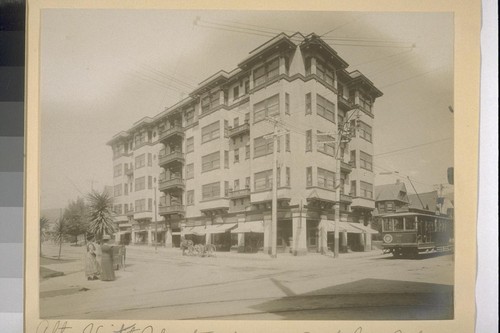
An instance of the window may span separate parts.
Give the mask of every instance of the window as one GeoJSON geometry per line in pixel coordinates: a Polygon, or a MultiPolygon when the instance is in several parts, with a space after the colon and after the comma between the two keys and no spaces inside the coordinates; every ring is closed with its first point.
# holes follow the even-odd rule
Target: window
{"type": "Polygon", "coordinates": [[[356,166],[356,152],[357,151],[354,150],[350,151],[350,159],[349,163],[351,166],[351,167],[355,168],[356,166]]]}
{"type": "Polygon", "coordinates": [[[309,57],[305,59],[305,75],[307,76],[311,74],[311,58],[309,57]]]}
{"type": "Polygon", "coordinates": [[[360,151],[360,167],[367,170],[372,171],[372,156],[362,151],[360,151]]]}
{"type": "Polygon", "coordinates": [[[317,114],[322,117],[334,123],[335,123],[335,105],[320,95],[317,95],[317,114]]]}
{"type": "Polygon", "coordinates": [[[267,62],[261,66],[255,69],[253,73],[254,79],[254,88],[262,84],[267,82],[279,74],[279,58],[277,57],[267,62]]]}
{"type": "Polygon", "coordinates": [[[312,110],[311,105],[312,104],[311,97],[311,93],[307,93],[305,96],[305,115],[312,114],[312,110]]]}
{"type": "Polygon", "coordinates": [[[365,198],[373,199],[373,185],[369,183],[361,181],[360,182],[360,196],[364,197],[365,198]]]}
{"type": "Polygon", "coordinates": [[[359,96],[359,103],[362,108],[371,113],[372,109],[372,104],[369,98],[367,98],[363,96],[359,96]]]}
{"type": "Polygon", "coordinates": [[[307,167],[306,170],[306,186],[312,186],[313,184],[312,167],[307,167]]]}
{"type": "Polygon", "coordinates": [[[245,180],[245,187],[248,189],[250,189],[250,177],[246,177],[245,180]]]}
{"type": "Polygon", "coordinates": [[[326,66],[326,64],[319,60],[317,60],[316,63],[316,74],[328,84],[333,86],[334,78],[334,74],[333,70],[332,70],[326,66]]]}
{"type": "Polygon", "coordinates": [[[185,118],[186,126],[191,125],[194,121],[194,115],[195,111],[193,106],[185,111],[185,118]]]}
{"type": "Polygon", "coordinates": [[[203,143],[219,138],[220,134],[220,125],[219,121],[217,121],[213,123],[202,128],[202,143],[203,143]]]}
{"type": "Polygon", "coordinates": [[[220,105],[220,92],[218,91],[213,93],[208,93],[206,96],[201,99],[201,105],[202,113],[204,113],[208,112],[216,107],[220,105]]]}
{"type": "Polygon", "coordinates": [[[128,195],[128,184],[124,184],[124,195],[128,195]]]}
{"type": "Polygon", "coordinates": [[[152,211],[152,201],[153,201],[150,197],[148,200],[148,211],[152,211]]]}
{"type": "Polygon", "coordinates": [[[290,114],[290,95],[287,93],[285,93],[285,114],[291,115],[290,114]]]}
{"type": "Polygon", "coordinates": [[[189,179],[194,178],[194,164],[192,163],[187,165],[186,166],[186,179],[189,179]]]}
{"type": "Polygon", "coordinates": [[[147,135],[146,131],[141,133],[137,134],[134,138],[136,148],[140,147],[141,146],[145,143],[146,143],[147,135]]]}
{"type": "Polygon", "coordinates": [[[152,165],[152,154],[150,153],[148,153],[148,166],[151,167],[152,165]]]}
{"type": "Polygon", "coordinates": [[[205,200],[209,199],[218,198],[220,197],[220,182],[216,182],[216,183],[207,184],[202,186],[202,199],[205,200]]]}
{"type": "Polygon", "coordinates": [[[250,89],[249,85],[249,81],[247,81],[249,80],[245,81],[244,85],[245,89],[245,92],[243,93],[248,94],[250,89]]]}
{"type": "Polygon", "coordinates": [[[250,157],[250,145],[246,145],[245,148],[245,159],[249,159],[250,157]]]}
{"type": "Polygon", "coordinates": [[[202,157],[202,172],[206,172],[212,170],[221,168],[220,167],[220,152],[218,151],[213,153],[206,155],[202,157]]]}
{"type": "Polygon", "coordinates": [[[191,137],[186,139],[186,153],[189,153],[194,151],[194,137],[191,137]]]}
{"type": "Polygon", "coordinates": [[[144,167],[145,167],[145,154],[141,154],[135,158],[135,168],[138,169],[144,167]]]}
{"type": "Polygon", "coordinates": [[[273,140],[267,140],[263,138],[265,137],[254,138],[254,158],[255,158],[273,153],[273,140]]]}
{"type": "Polygon", "coordinates": [[[187,205],[194,205],[194,190],[190,190],[188,191],[187,192],[187,205]]]}
{"type": "Polygon", "coordinates": [[[235,148],[234,153],[234,163],[238,163],[239,161],[239,148],[235,148]]]}
{"type": "Polygon", "coordinates": [[[268,170],[257,173],[255,173],[254,178],[254,190],[257,191],[268,190],[272,188],[272,169],[268,170]]]}
{"type": "Polygon", "coordinates": [[[311,151],[312,151],[312,130],[308,130],[307,132],[306,130],[306,152],[311,151]]]}
{"type": "Polygon", "coordinates": [[[233,127],[235,128],[239,126],[239,119],[237,116],[235,119],[234,117],[233,123],[233,127]]]}
{"type": "Polygon", "coordinates": [[[372,142],[372,127],[362,122],[359,122],[359,136],[365,140],[369,142],[372,142]]]}
{"type": "Polygon", "coordinates": [[[277,94],[265,100],[255,104],[253,108],[254,112],[254,123],[264,120],[267,117],[271,117],[279,114],[279,94],[277,94]]]}
{"type": "Polygon", "coordinates": [[[333,136],[324,134],[323,133],[318,131],[317,134],[317,143],[318,141],[317,149],[318,151],[326,154],[330,156],[334,156],[335,154],[335,142],[334,144],[335,139],[333,136]]]}
{"type": "Polygon", "coordinates": [[[387,202],[386,205],[386,210],[388,211],[392,211],[394,209],[394,205],[393,202],[387,202]]]}
{"type": "Polygon", "coordinates": [[[114,166],[114,177],[117,177],[122,175],[122,164],[119,164],[114,166]]]}
{"type": "Polygon", "coordinates": [[[234,180],[234,191],[238,191],[239,189],[239,184],[240,186],[239,181],[240,180],[234,180]]]}
{"type": "Polygon", "coordinates": [[[350,191],[349,195],[354,197],[357,196],[356,183],[356,182],[355,180],[351,181],[350,190],[350,191]]]}
{"type": "Polygon", "coordinates": [[[141,199],[139,200],[135,200],[135,212],[141,212],[146,211],[146,206],[145,208],[146,203],[145,199],[141,199]]]}
{"type": "Polygon", "coordinates": [[[152,189],[152,185],[153,181],[152,180],[152,176],[148,176],[148,189],[152,189]]]}
{"type": "Polygon", "coordinates": [[[224,195],[226,198],[229,194],[229,181],[225,181],[224,184],[224,195]]]}
{"type": "Polygon", "coordinates": [[[122,184],[119,184],[114,186],[114,197],[117,197],[122,195],[122,184]]]}
{"type": "Polygon", "coordinates": [[[325,189],[334,190],[335,188],[335,173],[331,171],[320,168],[318,168],[318,176],[317,174],[318,182],[318,186],[325,189]]]}
{"type": "Polygon", "coordinates": [[[114,205],[113,212],[114,210],[115,214],[120,215],[122,214],[122,204],[117,204],[119,205],[114,205]]]}
{"type": "Polygon", "coordinates": [[[224,151],[224,166],[226,169],[229,168],[229,151],[224,151]]]}
{"type": "Polygon", "coordinates": [[[290,186],[290,176],[291,178],[290,172],[290,168],[288,167],[286,167],[286,186],[290,186]]]}
{"type": "Polygon", "coordinates": [[[249,123],[250,119],[250,113],[248,112],[249,113],[245,113],[245,123],[249,123]]]}
{"type": "Polygon", "coordinates": [[[136,180],[135,181],[135,191],[145,190],[145,176],[134,179],[136,180]]]}
{"type": "Polygon", "coordinates": [[[239,96],[239,86],[235,86],[233,89],[233,100],[236,100],[239,96]]]}
{"type": "Polygon", "coordinates": [[[227,138],[229,137],[229,124],[228,120],[224,120],[224,137],[227,138]]]}

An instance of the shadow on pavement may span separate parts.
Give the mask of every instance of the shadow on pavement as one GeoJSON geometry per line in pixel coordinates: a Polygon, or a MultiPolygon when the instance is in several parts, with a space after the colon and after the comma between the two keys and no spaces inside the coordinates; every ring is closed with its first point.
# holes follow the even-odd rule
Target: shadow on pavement
{"type": "Polygon", "coordinates": [[[438,284],[378,279],[364,279],[357,281],[316,290],[304,294],[290,295],[288,292],[286,297],[265,302],[251,307],[261,312],[275,314],[286,320],[309,320],[313,319],[332,320],[434,320],[453,319],[453,286],[438,284]]]}

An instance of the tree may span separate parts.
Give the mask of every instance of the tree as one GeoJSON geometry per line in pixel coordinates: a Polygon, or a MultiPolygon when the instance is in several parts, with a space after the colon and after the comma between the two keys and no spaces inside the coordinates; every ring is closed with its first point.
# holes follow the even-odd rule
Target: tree
{"type": "Polygon", "coordinates": [[[105,233],[110,235],[115,232],[115,226],[113,220],[113,213],[112,209],[113,199],[105,190],[101,193],[94,191],[87,195],[88,202],[89,222],[89,226],[88,231],[92,234],[100,241],[105,233]]]}
{"type": "Polygon", "coordinates": [[[88,228],[88,216],[87,207],[83,198],[77,198],[76,200],[69,203],[64,212],[63,217],[66,222],[66,231],[68,235],[72,236],[74,242],[76,243],[78,239],[78,235],[85,234],[88,228]]]}
{"type": "Polygon", "coordinates": [[[47,234],[47,230],[49,225],[49,219],[43,216],[40,219],[39,229],[40,233],[39,241],[40,247],[40,256],[42,256],[42,242],[45,238],[47,234]]]}
{"type": "Polygon", "coordinates": [[[66,225],[64,218],[60,217],[56,222],[53,229],[52,234],[52,240],[59,244],[59,252],[58,259],[60,259],[62,244],[67,236],[66,225]]]}

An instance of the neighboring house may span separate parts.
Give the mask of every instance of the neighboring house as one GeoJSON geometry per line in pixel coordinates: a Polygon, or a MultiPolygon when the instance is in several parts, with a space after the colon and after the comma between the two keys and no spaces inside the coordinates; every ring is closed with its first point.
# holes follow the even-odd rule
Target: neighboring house
{"type": "Polygon", "coordinates": [[[395,184],[388,184],[377,186],[375,188],[375,199],[376,211],[373,215],[380,215],[384,214],[397,212],[402,211],[408,211],[408,207],[410,202],[406,187],[404,183],[398,180],[395,184]]]}
{"type": "Polygon", "coordinates": [[[410,203],[408,208],[412,211],[417,211],[430,212],[434,214],[441,215],[447,215],[453,218],[453,212],[454,208],[452,200],[450,200],[449,196],[444,196],[440,197],[437,190],[431,192],[419,193],[417,194],[412,194],[408,196],[410,203]]]}

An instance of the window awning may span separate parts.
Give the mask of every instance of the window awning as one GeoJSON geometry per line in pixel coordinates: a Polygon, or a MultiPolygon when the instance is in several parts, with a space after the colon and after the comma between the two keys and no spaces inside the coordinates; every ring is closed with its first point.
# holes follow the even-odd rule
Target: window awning
{"type": "MultiPolygon", "coordinates": [[[[356,233],[360,234],[364,232],[360,229],[354,227],[349,223],[340,221],[339,223],[338,221],[339,228],[339,232],[356,233]]],[[[334,232],[335,230],[335,225],[336,225],[335,221],[329,220],[325,220],[321,222],[323,222],[327,232],[334,232]]],[[[320,226],[321,228],[321,223],[320,224],[319,228],[320,226]]]]}
{"type": "Polygon", "coordinates": [[[371,228],[361,223],[350,223],[353,227],[361,229],[363,232],[372,234],[376,234],[380,233],[378,231],[371,228]]]}
{"type": "Polygon", "coordinates": [[[221,224],[202,226],[189,227],[185,229],[183,233],[186,234],[192,234],[200,236],[204,235],[208,233],[213,234],[220,233],[224,233],[232,228],[236,226],[236,224],[234,223],[231,223],[227,224],[221,224]]]}
{"type": "Polygon", "coordinates": [[[264,228],[263,221],[253,221],[251,222],[247,222],[239,224],[239,226],[231,231],[231,233],[252,233],[250,232],[257,233],[264,233],[264,228]]]}

